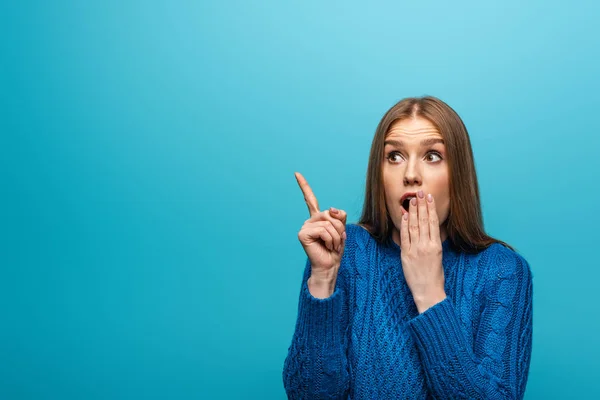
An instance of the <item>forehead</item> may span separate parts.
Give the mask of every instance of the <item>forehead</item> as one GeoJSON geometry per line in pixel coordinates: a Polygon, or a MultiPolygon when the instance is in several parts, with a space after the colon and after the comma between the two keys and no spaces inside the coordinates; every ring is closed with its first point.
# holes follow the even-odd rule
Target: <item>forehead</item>
{"type": "Polygon", "coordinates": [[[391,125],[386,135],[386,138],[401,138],[405,140],[429,138],[442,138],[442,136],[435,126],[428,120],[420,117],[408,118],[396,121],[391,125]]]}

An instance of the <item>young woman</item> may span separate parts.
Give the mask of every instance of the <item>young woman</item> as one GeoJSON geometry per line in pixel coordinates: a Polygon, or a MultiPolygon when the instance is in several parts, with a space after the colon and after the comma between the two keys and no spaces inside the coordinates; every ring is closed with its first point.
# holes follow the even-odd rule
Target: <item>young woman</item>
{"type": "Polygon", "coordinates": [[[527,381],[532,345],[532,273],[526,260],[507,244],[487,235],[483,227],[478,186],[469,136],[461,118],[446,104],[435,97],[405,98],[390,109],[378,125],[370,152],[363,212],[358,224],[346,224],[346,212],[332,208],[320,212],[317,200],[305,179],[298,172],[296,176],[311,214],[297,235],[308,257],[302,283],[295,332],[284,363],[283,382],[290,399],[428,399],[517,399],[523,397],[527,381]]]}

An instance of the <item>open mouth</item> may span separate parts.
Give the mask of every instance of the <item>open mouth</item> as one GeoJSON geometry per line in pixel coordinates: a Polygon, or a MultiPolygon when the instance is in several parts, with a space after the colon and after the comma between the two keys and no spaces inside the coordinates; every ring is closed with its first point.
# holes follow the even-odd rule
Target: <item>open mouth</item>
{"type": "Polygon", "coordinates": [[[402,203],[402,208],[403,206],[404,210],[408,212],[409,211],[409,207],[411,199],[415,196],[410,196],[412,197],[407,197],[402,203]]]}
{"type": "Polygon", "coordinates": [[[402,206],[407,213],[409,210],[410,203],[411,199],[417,197],[415,196],[407,196],[402,202],[402,206]]]}

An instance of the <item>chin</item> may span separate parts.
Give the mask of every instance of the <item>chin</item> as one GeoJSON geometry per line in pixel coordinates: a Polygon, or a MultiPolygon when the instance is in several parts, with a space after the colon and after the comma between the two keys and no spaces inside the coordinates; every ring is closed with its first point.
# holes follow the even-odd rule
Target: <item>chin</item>
{"type": "Polygon", "coordinates": [[[399,215],[395,216],[391,216],[392,223],[393,223],[395,228],[399,231],[401,230],[401,228],[402,214],[400,213],[399,215]]]}

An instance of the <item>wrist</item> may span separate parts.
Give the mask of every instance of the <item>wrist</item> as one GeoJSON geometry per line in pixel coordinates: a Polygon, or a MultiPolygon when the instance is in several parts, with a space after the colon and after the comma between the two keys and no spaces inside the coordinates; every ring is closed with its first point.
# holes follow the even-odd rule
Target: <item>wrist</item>
{"type": "Polygon", "coordinates": [[[333,293],[335,289],[336,279],[322,278],[312,276],[307,280],[307,285],[310,292],[313,297],[322,299],[330,297],[333,293]]]}
{"type": "Polygon", "coordinates": [[[437,304],[446,299],[447,296],[444,290],[440,290],[421,296],[413,297],[416,306],[420,314],[437,304]]]}

